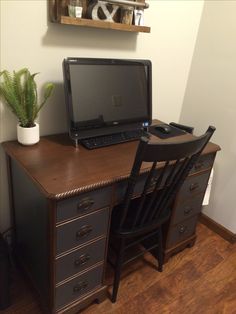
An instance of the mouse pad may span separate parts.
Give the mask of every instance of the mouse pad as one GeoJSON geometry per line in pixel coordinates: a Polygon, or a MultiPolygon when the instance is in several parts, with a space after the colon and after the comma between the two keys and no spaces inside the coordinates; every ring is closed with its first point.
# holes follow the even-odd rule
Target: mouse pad
{"type": "Polygon", "coordinates": [[[167,125],[171,128],[171,132],[167,134],[162,133],[160,130],[155,129],[156,125],[153,125],[149,127],[149,133],[151,133],[151,134],[156,136],[162,139],[165,139],[177,136],[186,134],[186,132],[175,127],[167,125]]]}

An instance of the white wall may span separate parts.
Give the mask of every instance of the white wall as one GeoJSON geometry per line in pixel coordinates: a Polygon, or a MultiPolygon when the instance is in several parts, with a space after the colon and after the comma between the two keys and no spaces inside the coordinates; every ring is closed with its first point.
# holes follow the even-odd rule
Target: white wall
{"type": "Polygon", "coordinates": [[[204,213],[208,216],[234,233],[236,233],[236,195],[235,193],[236,181],[236,102],[236,20],[235,16],[236,10],[236,1],[206,1],[204,7],[190,73],[183,105],[180,122],[195,126],[198,133],[205,131],[206,127],[210,124],[214,125],[217,129],[212,140],[221,146],[222,151],[218,153],[215,165],[215,172],[211,196],[209,205],[204,207],[204,213]]]}
{"type": "MultiPolygon", "coordinates": [[[[166,121],[178,121],[180,114],[186,84],[203,6],[203,1],[162,1],[154,0],[149,2],[150,8],[145,11],[145,24],[151,27],[151,34],[141,33],[137,34],[125,32],[84,28],[55,24],[48,22],[47,0],[13,0],[9,1],[1,1],[1,69],[16,70],[26,66],[33,72],[40,72],[37,78],[38,85],[40,90],[44,82],[51,81],[56,84],[56,91],[40,114],[39,121],[42,135],[66,131],[66,113],[64,104],[62,82],[62,61],[64,57],[74,56],[127,58],[144,58],[152,60],[153,66],[153,116],[166,121]]],[[[7,111],[5,107],[0,107],[0,142],[16,138],[16,120],[11,113],[7,111]]],[[[1,185],[0,230],[4,229],[10,224],[9,217],[8,193],[6,185],[6,172],[5,163],[1,160],[1,185]]],[[[0,150],[0,155],[3,160],[3,152],[0,150]]]]}

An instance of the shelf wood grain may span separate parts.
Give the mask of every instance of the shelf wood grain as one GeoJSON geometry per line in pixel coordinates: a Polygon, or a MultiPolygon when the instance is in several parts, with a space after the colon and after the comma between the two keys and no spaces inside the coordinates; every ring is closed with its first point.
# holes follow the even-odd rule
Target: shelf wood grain
{"type": "Polygon", "coordinates": [[[123,31],[134,32],[141,32],[150,33],[150,27],[144,26],[140,26],[123,24],[119,23],[111,22],[107,22],[99,20],[95,20],[79,18],[74,18],[67,16],[61,16],[59,23],[63,24],[72,25],[82,26],[89,27],[106,29],[110,29],[123,31]]]}

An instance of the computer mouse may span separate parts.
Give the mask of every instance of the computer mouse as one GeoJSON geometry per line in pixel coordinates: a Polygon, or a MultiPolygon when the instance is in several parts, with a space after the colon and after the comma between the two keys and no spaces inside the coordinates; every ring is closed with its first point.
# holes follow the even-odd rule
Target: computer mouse
{"type": "Polygon", "coordinates": [[[155,129],[159,131],[164,134],[169,134],[171,131],[171,127],[169,125],[165,124],[162,124],[155,126],[155,129]]]}

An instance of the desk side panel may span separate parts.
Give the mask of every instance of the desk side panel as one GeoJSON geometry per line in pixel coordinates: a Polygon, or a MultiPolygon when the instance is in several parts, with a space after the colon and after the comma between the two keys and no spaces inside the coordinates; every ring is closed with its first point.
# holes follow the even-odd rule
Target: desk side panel
{"type": "Polygon", "coordinates": [[[49,213],[47,200],[37,188],[34,183],[14,160],[11,160],[12,186],[12,196],[13,198],[15,226],[15,249],[16,257],[23,269],[27,273],[42,298],[48,301],[49,295],[49,244],[48,228],[49,218],[49,213]]]}

